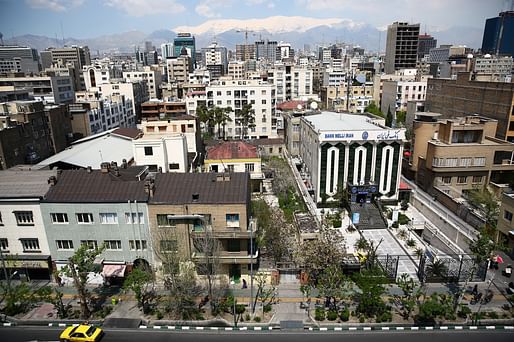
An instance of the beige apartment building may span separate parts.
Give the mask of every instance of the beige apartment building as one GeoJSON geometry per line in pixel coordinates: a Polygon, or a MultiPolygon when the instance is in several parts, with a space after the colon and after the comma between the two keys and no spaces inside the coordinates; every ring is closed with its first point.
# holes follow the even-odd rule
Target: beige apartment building
{"type": "Polygon", "coordinates": [[[176,252],[185,260],[193,261],[198,264],[204,260],[205,252],[199,244],[207,234],[219,242],[219,267],[218,272],[222,275],[228,277],[238,283],[242,278],[249,282],[251,263],[256,267],[258,260],[258,250],[255,246],[251,247],[250,240],[255,237],[257,228],[254,222],[249,218],[250,210],[250,181],[248,173],[177,173],[173,174],[158,174],[151,188],[149,210],[149,221],[158,268],[166,270],[165,260],[159,255],[169,252],[176,252]]]}
{"type": "Polygon", "coordinates": [[[413,136],[409,167],[415,173],[416,183],[429,193],[436,194],[440,191],[452,198],[465,197],[465,193],[476,188],[481,188],[490,183],[502,184],[507,182],[509,176],[514,170],[514,144],[495,138],[497,126],[497,120],[476,116],[470,116],[452,119],[437,120],[439,113],[417,113],[413,125],[413,136]]]}

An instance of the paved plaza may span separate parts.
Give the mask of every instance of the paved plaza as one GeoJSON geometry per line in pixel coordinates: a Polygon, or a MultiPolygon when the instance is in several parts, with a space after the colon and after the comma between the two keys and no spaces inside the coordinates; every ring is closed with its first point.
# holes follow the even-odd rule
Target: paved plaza
{"type": "Polygon", "coordinates": [[[391,234],[389,230],[385,229],[369,229],[367,230],[362,230],[363,236],[370,241],[373,241],[375,246],[381,241],[378,251],[378,255],[389,255],[394,256],[401,255],[398,266],[398,275],[405,273],[409,274],[412,278],[417,279],[417,265],[406,255],[407,253],[394,238],[391,234]]]}

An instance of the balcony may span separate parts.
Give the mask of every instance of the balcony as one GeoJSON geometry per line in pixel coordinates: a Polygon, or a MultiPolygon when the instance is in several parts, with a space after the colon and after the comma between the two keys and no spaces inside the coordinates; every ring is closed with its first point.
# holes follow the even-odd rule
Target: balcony
{"type": "MultiPolygon", "coordinates": [[[[248,251],[231,252],[225,251],[221,251],[219,257],[219,262],[222,264],[248,264],[252,263],[256,263],[258,259],[259,255],[259,251],[257,250],[252,257],[248,251]]],[[[195,260],[200,262],[205,257],[204,253],[197,252],[193,252],[191,257],[195,260]]]]}
{"type": "MultiPolygon", "coordinates": [[[[212,225],[208,225],[207,228],[213,235],[213,237],[220,239],[249,239],[253,236],[255,238],[258,228],[255,219],[251,219],[247,230],[240,227],[224,227],[219,229],[217,228],[213,228],[212,225]]],[[[205,231],[202,226],[194,226],[191,230],[191,237],[199,236],[203,235],[205,231]]]]}

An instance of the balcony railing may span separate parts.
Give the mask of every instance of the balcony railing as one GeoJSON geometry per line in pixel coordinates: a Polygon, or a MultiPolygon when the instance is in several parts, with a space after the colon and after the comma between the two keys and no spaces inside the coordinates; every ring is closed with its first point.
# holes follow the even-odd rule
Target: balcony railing
{"type": "MultiPolygon", "coordinates": [[[[257,262],[259,255],[258,249],[252,256],[248,251],[231,252],[225,251],[221,251],[219,255],[216,256],[222,264],[248,264],[257,262]]],[[[192,252],[192,258],[200,261],[205,258],[205,254],[200,252],[192,252]]]]}

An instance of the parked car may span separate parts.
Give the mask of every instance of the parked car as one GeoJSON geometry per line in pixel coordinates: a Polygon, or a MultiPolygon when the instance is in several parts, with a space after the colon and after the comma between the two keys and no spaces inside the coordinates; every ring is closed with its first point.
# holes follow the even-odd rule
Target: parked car
{"type": "Polygon", "coordinates": [[[60,341],[65,342],[63,341],[69,342],[95,342],[100,340],[104,333],[102,329],[89,325],[85,324],[81,324],[81,325],[69,327],[62,332],[60,336],[60,341]]]}

